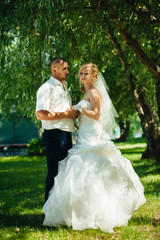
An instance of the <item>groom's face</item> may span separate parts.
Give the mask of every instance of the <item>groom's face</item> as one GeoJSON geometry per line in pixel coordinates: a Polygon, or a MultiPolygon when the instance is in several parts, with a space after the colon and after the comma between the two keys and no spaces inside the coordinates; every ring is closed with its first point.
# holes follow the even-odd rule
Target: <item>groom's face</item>
{"type": "Polygon", "coordinates": [[[66,80],[69,73],[68,68],[68,63],[66,62],[61,61],[61,62],[54,67],[54,74],[55,72],[54,76],[55,78],[62,82],[62,81],[66,80]]]}

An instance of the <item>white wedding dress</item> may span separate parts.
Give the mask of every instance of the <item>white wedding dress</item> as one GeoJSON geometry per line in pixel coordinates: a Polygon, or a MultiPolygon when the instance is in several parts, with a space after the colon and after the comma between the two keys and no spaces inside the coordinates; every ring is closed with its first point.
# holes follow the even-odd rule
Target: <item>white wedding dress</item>
{"type": "MultiPolygon", "coordinates": [[[[145,202],[144,189],[129,160],[123,157],[109,137],[103,130],[101,126],[101,119],[97,121],[90,118],[81,113],[77,144],[73,148],[69,150],[68,155],[65,159],[59,162],[59,167],[58,174],[55,178],[55,183],[53,188],[51,189],[49,197],[43,208],[45,214],[44,225],[51,226],[58,226],[65,225],[72,226],[73,229],[80,230],[91,228],[96,229],[100,229],[105,232],[113,232],[114,227],[127,225],[128,221],[132,216],[133,212],[145,202]]],[[[81,104],[90,109],[90,102],[81,99],[81,104]]]]}

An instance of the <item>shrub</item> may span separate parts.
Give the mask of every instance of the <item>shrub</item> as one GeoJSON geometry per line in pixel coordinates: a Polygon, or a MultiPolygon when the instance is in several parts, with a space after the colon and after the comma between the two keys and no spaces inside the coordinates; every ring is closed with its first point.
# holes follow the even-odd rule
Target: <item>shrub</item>
{"type": "Polygon", "coordinates": [[[35,155],[40,156],[44,156],[45,154],[45,149],[42,142],[42,138],[34,138],[34,140],[33,138],[27,146],[28,150],[28,155],[33,156],[35,155]]]}

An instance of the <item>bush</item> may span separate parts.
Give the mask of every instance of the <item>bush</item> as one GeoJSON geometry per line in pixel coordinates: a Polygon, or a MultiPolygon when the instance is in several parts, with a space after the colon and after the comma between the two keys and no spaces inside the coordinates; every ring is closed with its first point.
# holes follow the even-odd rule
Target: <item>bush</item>
{"type": "Polygon", "coordinates": [[[34,140],[33,138],[27,146],[28,150],[28,155],[33,156],[44,156],[45,154],[45,149],[42,142],[42,138],[34,138],[34,140]]]}

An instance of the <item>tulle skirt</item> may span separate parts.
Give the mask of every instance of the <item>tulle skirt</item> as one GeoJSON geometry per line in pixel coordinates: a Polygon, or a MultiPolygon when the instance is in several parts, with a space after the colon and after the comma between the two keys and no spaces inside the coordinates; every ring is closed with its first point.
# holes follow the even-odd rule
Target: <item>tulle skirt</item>
{"type": "Polygon", "coordinates": [[[123,157],[111,141],[106,142],[108,143],[96,144],[95,146],[78,144],[73,147],[66,158],[59,163],[59,169],[58,174],[55,179],[54,187],[51,189],[49,197],[43,208],[45,214],[44,225],[51,226],[58,226],[65,225],[72,226],[73,229],[77,230],[81,230],[89,228],[100,229],[105,232],[113,232],[113,228],[119,226],[124,226],[128,224],[128,220],[132,217],[134,211],[143,204],[145,204],[144,189],[129,160],[123,157]]]}

